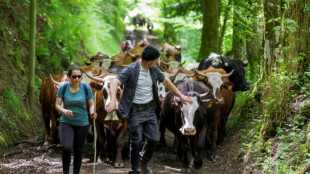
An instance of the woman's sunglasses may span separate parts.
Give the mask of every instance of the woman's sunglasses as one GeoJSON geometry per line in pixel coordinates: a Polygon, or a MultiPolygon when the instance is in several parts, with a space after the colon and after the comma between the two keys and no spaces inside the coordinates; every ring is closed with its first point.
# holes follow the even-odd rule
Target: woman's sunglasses
{"type": "Polygon", "coordinates": [[[82,78],[82,75],[73,75],[70,77],[74,79],[79,78],[79,79],[82,78]]]}

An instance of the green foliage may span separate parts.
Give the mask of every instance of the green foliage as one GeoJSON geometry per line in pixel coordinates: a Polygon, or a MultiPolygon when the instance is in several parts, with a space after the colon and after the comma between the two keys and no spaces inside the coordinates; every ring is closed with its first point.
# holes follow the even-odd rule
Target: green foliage
{"type": "Polygon", "coordinates": [[[114,1],[103,1],[99,0],[79,1],[71,0],[67,1],[59,0],[53,0],[48,3],[40,2],[39,4],[38,13],[43,15],[47,26],[42,34],[38,38],[38,48],[37,52],[43,62],[47,59],[55,70],[61,67],[67,68],[72,63],[82,64],[85,56],[90,55],[91,56],[101,52],[110,56],[117,54],[120,50],[118,44],[120,39],[122,40],[121,34],[124,29],[124,25],[122,21],[119,17],[115,20],[115,16],[118,16],[117,7],[113,6],[114,1]],[[117,29],[117,33],[114,27],[115,22],[118,22],[117,29]]]}
{"type": "Polygon", "coordinates": [[[23,135],[28,133],[30,129],[31,130],[34,130],[35,128],[34,122],[32,120],[25,107],[23,102],[21,100],[15,93],[12,89],[8,88],[6,88],[3,92],[3,103],[5,104],[0,106],[0,130],[4,130],[0,134],[0,146],[4,146],[12,144],[12,143],[18,139],[23,135]]]}

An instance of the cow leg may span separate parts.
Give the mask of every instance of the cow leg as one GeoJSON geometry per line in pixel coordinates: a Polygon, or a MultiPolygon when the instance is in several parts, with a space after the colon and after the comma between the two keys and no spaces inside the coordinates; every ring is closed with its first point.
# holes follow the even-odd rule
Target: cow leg
{"type": "Polygon", "coordinates": [[[217,138],[218,132],[218,128],[216,125],[216,127],[211,133],[211,139],[212,143],[211,148],[211,152],[210,159],[214,162],[218,159],[217,152],[217,138]]]}
{"type": "Polygon", "coordinates": [[[205,139],[207,130],[207,126],[204,126],[200,132],[196,140],[196,148],[194,149],[196,152],[196,154],[194,154],[194,158],[193,167],[197,168],[201,168],[203,163],[202,156],[203,150],[205,146],[205,139]]]}
{"type": "Polygon", "coordinates": [[[51,141],[52,143],[57,144],[59,143],[59,139],[58,136],[59,132],[58,128],[59,122],[57,120],[57,115],[56,113],[52,111],[51,115],[52,127],[52,134],[51,141]]]}
{"type": "Polygon", "coordinates": [[[115,161],[114,167],[118,167],[122,168],[124,167],[124,163],[123,163],[121,151],[122,151],[124,144],[124,137],[126,134],[128,126],[127,119],[124,124],[119,132],[119,133],[116,140],[117,148],[116,160],[115,161]]]}
{"type": "Polygon", "coordinates": [[[106,142],[105,155],[106,157],[105,162],[109,162],[110,161],[114,158],[116,150],[116,137],[115,133],[113,136],[112,134],[107,127],[106,129],[105,127],[106,133],[106,142]]]}
{"type": "Polygon", "coordinates": [[[50,135],[50,115],[48,114],[42,114],[43,116],[44,124],[45,128],[44,137],[44,142],[43,146],[46,147],[49,145],[48,139],[50,135]]]}
{"type": "MultiPolygon", "coordinates": [[[[160,140],[159,147],[166,147],[165,134],[166,127],[166,123],[163,119],[162,121],[161,119],[159,128],[160,130],[160,140]]],[[[163,118],[162,115],[161,118],[163,118]]]]}
{"type": "Polygon", "coordinates": [[[106,136],[105,134],[103,125],[97,122],[97,119],[96,121],[96,125],[98,136],[98,140],[96,146],[97,144],[97,150],[96,148],[97,152],[96,157],[98,163],[102,163],[102,161],[104,158],[105,146],[104,146],[105,144],[106,136]]]}
{"type": "Polygon", "coordinates": [[[184,173],[184,169],[186,172],[190,166],[189,167],[190,162],[189,164],[188,153],[188,147],[189,149],[188,145],[189,147],[188,141],[189,141],[187,137],[186,136],[182,136],[180,139],[181,141],[181,145],[183,157],[182,165],[183,171],[184,173]]]}

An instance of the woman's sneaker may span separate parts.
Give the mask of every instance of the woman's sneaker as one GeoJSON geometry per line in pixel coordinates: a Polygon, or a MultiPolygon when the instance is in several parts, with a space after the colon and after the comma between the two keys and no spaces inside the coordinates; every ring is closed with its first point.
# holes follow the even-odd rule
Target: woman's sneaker
{"type": "Polygon", "coordinates": [[[142,172],[142,174],[153,174],[153,172],[147,167],[143,168],[141,168],[142,172]]]}
{"type": "Polygon", "coordinates": [[[142,173],[138,170],[130,170],[128,174],[139,174],[142,173]]]}

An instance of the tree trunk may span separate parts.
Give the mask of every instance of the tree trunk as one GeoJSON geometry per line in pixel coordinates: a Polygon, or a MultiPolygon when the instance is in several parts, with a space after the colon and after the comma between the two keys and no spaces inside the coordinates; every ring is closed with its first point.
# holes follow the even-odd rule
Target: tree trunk
{"type": "Polygon", "coordinates": [[[30,0],[30,28],[29,47],[29,51],[28,70],[28,88],[29,102],[29,106],[31,110],[33,110],[34,104],[34,87],[35,69],[35,49],[36,31],[36,0],[30,0]]]}
{"type": "Polygon", "coordinates": [[[265,0],[263,1],[264,5],[265,33],[264,58],[264,66],[267,72],[267,76],[271,75],[272,69],[273,68],[277,66],[277,61],[276,61],[279,56],[280,50],[280,37],[281,7],[281,0],[265,0]]]}
{"type": "Polygon", "coordinates": [[[201,45],[198,58],[199,57],[197,61],[199,62],[204,58],[208,56],[212,52],[219,52],[219,1],[217,0],[204,0],[202,1],[203,19],[203,25],[202,32],[201,45]]]}
{"type": "Polygon", "coordinates": [[[219,52],[222,53],[222,44],[226,29],[226,26],[228,18],[229,13],[231,9],[231,6],[232,0],[229,0],[225,10],[225,13],[222,27],[221,28],[221,32],[219,42],[219,52]]]}
{"type": "Polygon", "coordinates": [[[263,9],[262,2],[261,0],[255,0],[257,1],[253,1],[249,2],[250,7],[251,6],[255,5],[255,9],[254,7],[250,12],[249,10],[249,15],[251,20],[249,20],[249,24],[251,31],[251,33],[245,35],[246,39],[246,56],[249,60],[250,58],[249,63],[250,66],[249,71],[251,72],[246,75],[252,77],[249,79],[255,79],[256,72],[259,71],[259,66],[256,66],[260,64],[261,55],[264,53],[263,44],[264,33],[260,31],[263,31],[264,26],[263,22],[264,22],[262,18],[258,18],[257,20],[254,20],[258,15],[263,13],[263,9]]]}
{"type": "Polygon", "coordinates": [[[119,4],[119,0],[114,0],[114,5],[115,9],[114,14],[115,15],[114,22],[114,26],[115,30],[120,30],[119,26],[118,25],[118,21],[120,17],[119,15],[119,11],[120,7],[119,4]]]}
{"type": "Polygon", "coordinates": [[[309,47],[309,11],[305,9],[305,5],[310,3],[310,0],[299,0],[295,1],[290,1],[287,5],[286,12],[285,10],[284,20],[290,19],[290,21],[294,21],[296,25],[284,21],[283,25],[285,30],[285,34],[289,36],[284,38],[283,44],[288,48],[283,51],[283,56],[286,62],[285,66],[289,68],[288,70],[294,74],[299,72],[303,72],[303,65],[305,60],[307,56],[307,50],[309,47]]]}

